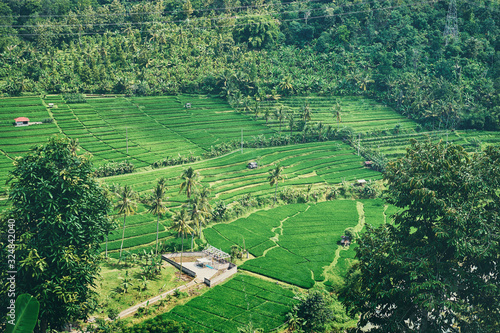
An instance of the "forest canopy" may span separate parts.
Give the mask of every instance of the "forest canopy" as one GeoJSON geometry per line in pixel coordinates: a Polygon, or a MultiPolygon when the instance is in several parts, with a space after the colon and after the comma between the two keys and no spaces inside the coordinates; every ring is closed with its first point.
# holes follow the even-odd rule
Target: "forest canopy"
{"type": "Polygon", "coordinates": [[[167,0],[147,1],[91,0],[3,0],[0,5],[0,91],[5,96],[56,93],[85,93],[141,95],[164,95],[182,93],[198,93],[220,95],[235,103],[249,96],[262,97],[268,95],[367,95],[393,107],[399,112],[430,129],[451,128],[500,129],[500,13],[499,1],[456,1],[456,19],[450,1],[322,1],[294,2],[254,0],[232,1],[167,0]]]}

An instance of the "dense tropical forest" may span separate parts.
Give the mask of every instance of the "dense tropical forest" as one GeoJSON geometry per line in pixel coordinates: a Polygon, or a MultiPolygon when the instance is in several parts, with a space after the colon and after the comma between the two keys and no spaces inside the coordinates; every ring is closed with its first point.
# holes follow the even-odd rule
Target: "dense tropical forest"
{"type": "Polygon", "coordinates": [[[73,92],[103,94],[115,93],[142,96],[184,93],[200,93],[219,94],[235,105],[249,96],[261,99],[293,95],[367,95],[393,107],[399,112],[429,129],[460,128],[495,130],[500,128],[500,41],[499,37],[500,7],[497,1],[458,1],[454,7],[447,1],[220,1],[134,1],[104,0],[4,1],[0,5],[0,67],[0,91],[7,96],[15,96],[25,93],[48,94],[73,92]]]}

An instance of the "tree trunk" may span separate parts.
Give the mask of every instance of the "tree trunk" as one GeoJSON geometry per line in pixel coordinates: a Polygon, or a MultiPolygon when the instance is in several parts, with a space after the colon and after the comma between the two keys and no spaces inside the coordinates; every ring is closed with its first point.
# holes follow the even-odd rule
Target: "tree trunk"
{"type": "Polygon", "coordinates": [[[181,280],[182,272],[182,262],[183,246],[183,234],[181,234],[181,253],[180,262],[180,266],[179,281],[181,280]]]}
{"type": "Polygon", "coordinates": [[[108,234],[106,234],[106,240],[105,255],[106,260],[108,257],[108,234]]]}
{"type": "Polygon", "coordinates": [[[191,243],[191,252],[193,252],[193,248],[194,236],[194,232],[191,233],[192,238],[191,243]]]}
{"type": "Polygon", "coordinates": [[[158,244],[159,228],[159,214],[157,217],[157,225],[156,240],[156,257],[158,254],[158,244]]]}
{"type": "Polygon", "coordinates": [[[277,191],[278,183],[276,183],[275,189],[274,204],[275,206],[277,199],[277,191]]]}
{"type": "Polygon", "coordinates": [[[124,213],[124,221],[123,225],[122,240],[120,250],[119,260],[119,264],[121,262],[122,252],[123,245],[124,241],[125,225],[126,220],[126,216],[124,213]]]}

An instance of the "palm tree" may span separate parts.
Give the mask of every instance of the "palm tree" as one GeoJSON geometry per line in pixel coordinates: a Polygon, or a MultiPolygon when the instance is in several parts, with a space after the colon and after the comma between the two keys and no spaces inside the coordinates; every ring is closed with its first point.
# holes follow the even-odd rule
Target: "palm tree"
{"type": "Polygon", "coordinates": [[[165,182],[165,178],[161,177],[156,186],[152,191],[152,194],[147,203],[149,207],[148,212],[153,214],[157,216],[156,247],[156,255],[158,255],[158,248],[159,226],[159,222],[160,216],[166,212],[166,206],[164,200],[165,193],[166,189],[165,182]]]}
{"type": "Polygon", "coordinates": [[[202,237],[201,236],[201,225],[204,225],[208,216],[209,216],[212,210],[209,201],[210,190],[204,186],[201,191],[196,193],[191,202],[192,207],[191,212],[191,218],[195,223],[195,224],[198,229],[198,236],[202,237]]]}
{"type": "Polygon", "coordinates": [[[303,120],[306,125],[308,123],[306,122],[311,120],[312,112],[310,107],[308,103],[304,103],[303,107],[302,108],[302,120],[303,120]]]}
{"type": "Polygon", "coordinates": [[[266,126],[267,125],[269,120],[271,116],[271,112],[269,108],[266,108],[266,109],[264,113],[264,118],[266,122],[266,126]]]}
{"type": "Polygon", "coordinates": [[[258,118],[259,113],[260,115],[260,104],[259,100],[256,99],[254,104],[254,108],[253,110],[255,118],[256,121],[258,118]]]}
{"type": "Polygon", "coordinates": [[[181,235],[181,251],[180,264],[180,268],[179,281],[182,275],[182,264],[183,242],[184,236],[193,232],[191,225],[190,227],[191,222],[192,222],[188,213],[185,208],[182,208],[181,211],[176,212],[176,213],[173,217],[173,222],[170,228],[175,231],[179,235],[181,235]]]}
{"type": "Polygon", "coordinates": [[[275,111],[275,116],[279,121],[279,134],[281,134],[281,128],[283,120],[286,118],[286,113],[285,113],[283,105],[280,105],[275,111]]]}
{"type": "Polygon", "coordinates": [[[283,170],[283,166],[282,168],[279,163],[274,169],[270,169],[269,171],[269,175],[267,179],[268,180],[271,187],[275,185],[275,191],[274,204],[276,204],[277,196],[277,189],[279,181],[284,179],[282,174],[283,170]]]}
{"type": "Polygon", "coordinates": [[[332,111],[333,114],[337,121],[337,131],[339,128],[339,124],[341,121],[341,113],[342,109],[340,103],[337,101],[335,106],[332,111]]]}
{"type": "Polygon", "coordinates": [[[136,195],[129,185],[127,185],[121,189],[115,194],[119,199],[115,207],[118,211],[118,215],[123,213],[124,220],[123,225],[122,240],[120,250],[119,262],[121,261],[125,230],[126,220],[126,216],[134,213],[136,208],[136,203],[135,201],[136,195]]]}
{"type": "Polygon", "coordinates": [[[195,171],[192,167],[188,167],[190,168],[184,170],[180,178],[184,180],[183,181],[180,186],[180,189],[179,194],[184,188],[188,199],[190,198],[192,193],[198,185],[199,183],[198,179],[199,173],[195,171]]]}
{"type": "Polygon", "coordinates": [[[292,137],[293,132],[293,128],[295,125],[295,114],[292,109],[292,111],[287,114],[287,116],[289,123],[290,133],[290,137],[292,137]]]}

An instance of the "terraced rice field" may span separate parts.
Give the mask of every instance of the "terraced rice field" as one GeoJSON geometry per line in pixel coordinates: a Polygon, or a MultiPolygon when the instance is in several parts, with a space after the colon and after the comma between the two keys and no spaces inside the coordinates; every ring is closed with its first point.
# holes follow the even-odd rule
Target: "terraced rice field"
{"type": "Polygon", "coordinates": [[[207,332],[215,332],[232,333],[239,332],[238,328],[246,326],[251,322],[254,328],[261,328],[268,332],[282,326],[286,319],[286,314],[297,301],[292,290],[284,288],[268,281],[242,274],[238,274],[229,281],[212,289],[181,306],[177,306],[169,312],[160,316],[177,321],[207,332]]]}
{"type": "Polygon", "coordinates": [[[210,244],[229,252],[232,245],[236,244],[247,249],[256,258],[245,262],[241,268],[305,288],[310,288],[317,282],[323,282],[331,284],[327,279],[334,279],[336,275],[345,274],[349,259],[352,260],[354,252],[350,251],[339,259],[336,264],[340,269],[331,266],[336,256],[336,251],[340,249],[339,242],[346,228],[356,226],[360,221],[357,205],[361,204],[364,222],[374,225],[379,225],[385,222],[384,206],[381,200],[364,200],[360,201],[346,200],[336,200],[313,205],[309,204],[296,204],[258,212],[228,224],[219,224],[204,230],[204,236],[210,244]]]}
{"type": "MultiPolygon", "coordinates": [[[[302,112],[301,110],[306,102],[312,111],[311,121],[310,122],[313,126],[321,121],[325,127],[329,125],[336,129],[341,129],[344,127],[350,127],[357,133],[370,133],[374,131],[390,131],[399,125],[400,130],[414,130],[417,124],[411,120],[404,117],[392,109],[367,98],[361,97],[326,97],[315,96],[311,97],[290,97],[281,99],[279,102],[295,112],[296,119],[299,120],[302,112]],[[337,99],[341,105],[340,118],[341,122],[338,122],[334,108],[336,105],[337,99]]],[[[273,126],[276,130],[280,123],[274,122],[273,126]]]]}
{"type": "Polygon", "coordinates": [[[16,98],[0,99],[0,187],[4,188],[4,183],[8,176],[8,171],[13,168],[13,159],[29,150],[33,145],[46,141],[48,137],[59,133],[57,126],[52,123],[47,123],[29,126],[23,126],[17,127],[13,126],[14,118],[21,117],[25,117],[29,118],[30,122],[41,122],[51,117],[47,109],[43,104],[41,99],[37,97],[24,97],[16,98]]]}
{"type": "Polygon", "coordinates": [[[66,104],[61,96],[47,96],[43,101],[40,97],[0,98],[0,182],[3,183],[12,167],[12,161],[14,157],[25,154],[32,146],[45,143],[48,137],[56,134],[78,140],[82,152],[92,152],[95,166],[110,161],[120,162],[126,160],[133,163],[136,168],[148,166],[155,161],[171,157],[194,155],[199,156],[213,145],[230,140],[240,140],[242,129],[245,136],[254,135],[271,135],[274,131],[266,126],[263,120],[255,121],[250,117],[234,112],[228,104],[221,99],[190,95],[176,96],[132,98],[118,97],[89,97],[86,103],[66,104]],[[45,119],[53,119],[55,122],[31,126],[17,127],[12,126],[13,119],[20,116],[28,117],[32,122],[41,122],[45,119]],[[191,109],[184,108],[185,103],[191,103],[191,109]],[[48,108],[48,103],[54,103],[54,108],[48,108]]]}
{"type": "MultiPolygon", "coordinates": [[[[354,154],[354,150],[342,143],[336,142],[321,142],[323,143],[304,144],[280,147],[245,149],[243,153],[238,151],[218,158],[196,162],[189,165],[201,174],[201,184],[209,188],[216,199],[231,200],[249,193],[255,196],[273,194],[275,189],[270,187],[267,178],[269,169],[279,162],[283,166],[286,177],[284,184],[302,186],[311,184],[320,186],[354,180],[358,178],[373,179],[380,179],[382,174],[367,168],[363,167],[363,158],[354,154]],[[257,160],[260,166],[256,169],[247,169],[246,164],[252,160],[257,160]]],[[[123,185],[129,185],[137,192],[147,191],[153,188],[160,177],[167,178],[168,194],[171,206],[177,206],[186,201],[185,195],[177,193],[181,182],[179,177],[184,169],[189,166],[183,165],[159,169],[142,171],[131,174],[110,177],[103,179],[107,184],[117,183],[123,185]]]]}
{"type": "MultiPolygon", "coordinates": [[[[274,194],[274,188],[270,186],[267,180],[268,171],[276,163],[280,163],[284,168],[286,179],[284,183],[278,186],[306,186],[310,184],[320,187],[339,183],[344,180],[352,181],[360,177],[367,179],[380,179],[382,175],[375,171],[362,167],[363,159],[355,154],[349,146],[336,142],[319,143],[270,148],[250,149],[245,149],[243,155],[239,151],[228,155],[214,159],[197,162],[190,165],[201,174],[201,184],[210,188],[214,201],[222,199],[227,203],[249,193],[255,196],[266,196],[274,194]],[[252,160],[258,160],[260,167],[252,170],[246,168],[247,163],[252,160]]],[[[146,194],[153,188],[160,177],[165,177],[167,181],[167,187],[168,207],[172,209],[178,207],[186,202],[186,195],[178,192],[181,181],[179,177],[186,166],[171,166],[173,167],[137,172],[132,174],[115,176],[102,179],[109,184],[130,185],[137,193],[146,194]]],[[[127,217],[124,248],[148,243],[145,238],[151,242],[155,239],[155,234],[148,232],[156,222],[156,217],[144,213],[146,207],[139,205],[139,214],[140,228],[128,220],[134,221],[134,216],[127,217]],[[144,230],[142,235],[139,230],[144,230]]],[[[108,244],[109,250],[120,246],[119,239],[108,244]]],[[[168,230],[163,229],[161,236],[165,238],[170,236],[168,230]]],[[[163,222],[165,229],[169,224],[168,219],[163,222]]],[[[117,217],[117,221],[122,225],[123,218],[117,217]]],[[[117,238],[121,231],[116,231],[117,238]]]]}

